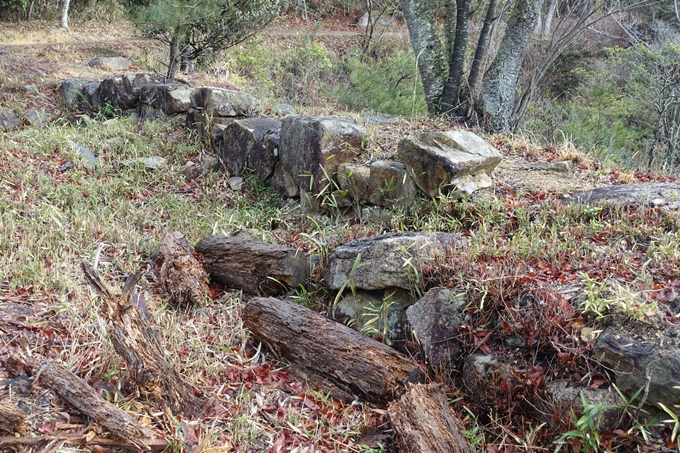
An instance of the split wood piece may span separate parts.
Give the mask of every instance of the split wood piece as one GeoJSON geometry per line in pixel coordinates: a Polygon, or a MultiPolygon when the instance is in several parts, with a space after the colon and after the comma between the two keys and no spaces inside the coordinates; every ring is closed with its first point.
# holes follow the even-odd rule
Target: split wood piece
{"type": "Polygon", "coordinates": [[[249,294],[260,295],[279,295],[285,293],[288,289],[305,283],[310,273],[310,266],[309,261],[305,253],[291,248],[239,238],[222,236],[212,236],[201,240],[195,246],[195,251],[201,254],[201,259],[207,266],[211,276],[215,281],[232,288],[241,289],[249,294]]]}
{"type": "Polygon", "coordinates": [[[161,283],[169,295],[170,302],[182,306],[200,304],[207,293],[209,280],[207,273],[200,262],[193,256],[193,249],[183,234],[179,232],[174,232],[166,235],[159,244],[154,260],[160,267],[161,283]]]}
{"type": "Polygon", "coordinates": [[[472,453],[475,451],[461,432],[461,422],[449,407],[446,396],[440,385],[436,384],[417,384],[409,388],[400,400],[392,402],[388,407],[388,411],[395,434],[402,453],[472,453]]]}
{"type": "Polygon", "coordinates": [[[150,322],[132,301],[132,291],[142,274],[136,273],[128,277],[120,295],[114,295],[101,278],[97,271],[83,261],[82,266],[86,279],[105,302],[99,313],[109,320],[109,333],[115,350],[126,362],[132,378],[137,385],[141,394],[161,405],[166,405],[175,413],[182,413],[188,417],[199,415],[204,409],[201,401],[194,396],[191,386],[185,382],[165,357],[164,350],[150,322]]]}
{"type": "Polygon", "coordinates": [[[11,432],[23,432],[26,415],[21,409],[14,405],[4,402],[0,402],[0,431],[11,432]]]}
{"type": "Polygon", "coordinates": [[[356,331],[302,306],[273,298],[255,298],[246,304],[243,314],[244,323],[254,336],[276,354],[283,356],[295,363],[317,372],[341,389],[369,402],[384,404],[402,395],[406,382],[418,382],[424,378],[423,371],[409,359],[390,347],[371,339],[356,331]]]}
{"type": "Polygon", "coordinates": [[[116,437],[129,442],[139,450],[148,450],[147,444],[153,440],[152,432],[142,426],[127,413],[107,401],[83,380],[61,365],[57,364],[46,359],[41,359],[40,364],[39,378],[45,385],[53,389],[57,394],[74,408],[91,418],[97,423],[109,431],[116,437]]]}
{"type": "MultiPolygon", "coordinates": [[[[92,446],[99,445],[97,446],[126,449],[136,449],[136,446],[131,443],[124,440],[97,437],[89,438],[85,435],[75,434],[67,434],[56,436],[26,437],[0,437],[0,449],[4,447],[24,445],[35,445],[57,441],[69,443],[73,445],[92,446]]],[[[145,450],[158,451],[163,451],[167,449],[169,445],[167,440],[151,440],[144,445],[145,450]]]]}

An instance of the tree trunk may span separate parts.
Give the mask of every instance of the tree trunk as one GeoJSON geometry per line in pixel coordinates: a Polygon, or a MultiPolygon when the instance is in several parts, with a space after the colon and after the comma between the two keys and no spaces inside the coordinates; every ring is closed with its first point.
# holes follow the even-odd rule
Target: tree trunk
{"type": "Polygon", "coordinates": [[[434,2],[430,0],[401,0],[403,16],[409,30],[410,40],[415,55],[423,86],[429,113],[439,113],[441,109],[441,99],[444,89],[447,70],[444,50],[435,19],[434,2]]]}
{"type": "Polygon", "coordinates": [[[481,70],[482,61],[487,52],[492,29],[492,24],[498,17],[496,11],[498,0],[490,0],[488,8],[483,25],[481,30],[468,80],[470,92],[474,95],[474,91],[479,81],[481,70]]]}
{"type": "Polygon", "coordinates": [[[141,394],[162,406],[167,406],[174,412],[191,416],[200,414],[204,408],[200,400],[195,397],[191,388],[165,358],[164,349],[152,327],[152,322],[145,317],[132,295],[135,286],[141,275],[140,273],[132,274],[127,280],[120,295],[114,295],[102,281],[97,271],[83,261],[82,267],[86,279],[101,297],[105,305],[100,309],[101,315],[109,321],[109,332],[114,349],[125,361],[132,379],[137,385],[141,394]]]}
{"type": "Polygon", "coordinates": [[[510,119],[514,110],[517,93],[517,84],[523,60],[531,37],[538,19],[543,0],[518,0],[514,8],[513,13],[498,52],[491,66],[484,76],[484,85],[482,97],[482,114],[488,130],[494,132],[507,132],[510,127],[510,119]]]}
{"type": "Polygon", "coordinates": [[[167,76],[166,77],[168,81],[174,81],[177,68],[179,64],[180,59],[179,44],[179,36],[175,35],[176,36],[172,36],[170,43],[170,48],[168,68],[167,76]]]}
{"type": "Polygon", "coordinates": [[[61,26],[64,28],[69,29],[68,16],[69,8],[70,4],[70,0],[63,0],[62,10],[61,15],[61,26]]]}
{"type": "Polygon", "coordinates": [[[274,353],[285,357],[295,363],[320,375],[341,389],[371,403],[385,404],[404,393],[406,383],[422,380],[425,375],[412,361],[388,346],[371,339],[356,331],[304,307],[274,298],[254,298],[244,307],[243,322],[257,340],[262,342],[274,353]]]}
{"type": "Polygon", "coordinates": [[[388,411],[395,434],[402,453],[474,453],[473,449],[461,431],[461,422],[451,410],[448,404],[446,396],[440,386],[436,384],[425,385],[418,384],[410,387],[400,400],[392,403],[388,406],[388,411]]]}
{"type": "Polygon", "coordinates": [[[460,107],[460,95],[462,91],[462,85],[465,66],[466,53],[469,31],[470,14],[469,13],[471,0],[457,0],[456,28],[455,37],[447,80],[444,91],[442,101],[442,111],[449,114],[460,107]]]}
{"type": "Polygon", "coordinates": [[[116,436],[129,442],[138,450],[146,449],[146,444],[153,440],[153,436],[150,431],[143,427],[129,415],[125,412],[102,398],[99,394],[84,381],[62,366],[42,358],[38,374],[41,380],[74,408],[89,417],[116,436]]]}

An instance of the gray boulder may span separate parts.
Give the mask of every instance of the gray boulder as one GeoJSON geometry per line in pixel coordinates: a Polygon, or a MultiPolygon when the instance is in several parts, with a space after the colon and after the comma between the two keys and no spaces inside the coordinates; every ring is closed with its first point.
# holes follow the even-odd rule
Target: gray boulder
{"type": "Polygon", "coordinates": [[[463,382],[468,391],[476,397],[484,395],[491,389],[497,389],[500,380],[512,377],[511,371],[512,367],[504,360],[490,355],[478,354],[474,354],[465,358],[463,366],[463,382]]]}
{"type": "Polygon", "coordinates": [[[127,110],[137,108],[141,89],[145,86],[164,83],[164,78],[158,75],[144,74],[128,74],[123,76],[119,76],[103,80],[98,88],[99,100],[102,105],[110,104],[113,107],[120,110],[127,110]]]}
{"type": "Polygon", "coordinates": [[[417,302],[406,309],[406,315],[414,336],[418,339],[426,361],[431,368],[437,368],[448,363],[463,350],[461,344],[457,339],[459,327],[467,325],[464,310],[467,304],[465,295],[447,288],[432,288],[417,302]]]}
{"type": "Polygon", "coordinates": [[[10,131],[19,127],[21,122],[12,109],[0,107],[0,131],[10,131]]]}
{"type": "Polygon", "coordinates": [[[350,199],[359,203],[365,203],[368,199],[368,190],[371,174],[371,168],[364,165],[348,163],[343,163],[338,166],[337,175],[338,184],[350,199]]]}
{"type": "Polygon", "coordinates": [[[275,119],[267,118],[252,118],[234,121],[224,129],[221,150],[222,156],[231,175],[241,177],[246,167],[250,167],[261,180],[267,180],[272,177],[279,153],[279,137],[281,126],[281,122],[275,119]]]}
{"type": "Polygon", "coordinates": [[[191,100],[193,108],[201,110],[206,115],[227,117],[244,116],[248,116],[260,105],[259,100],[249,94],[232,90],[210,87],[204,87],[194,90],[191,94],[191,100]]]}
{"type": "Polygon", "coordinates": [[[572,420],[554,416],[557,415],[574,413],[579,414],[583,413],[583,398],[587,404],[603,406],[603,411],[595,414],[593,421],[599,432],[609,432],[617,428],[623,414],[625,403],[619,396],[615,389],[593,389],[581,386],[572,386],[564,381],[554,381],[545,385],[543,397],[538,400],[539,408],[538,414],[547,423],[557,430],[570,429],[572,420]]]}
{"type": "Polygon", "coordinates": [[[349,162],[356,157],[360,150],[367,130],[351,120],[325,117],[324,118],[295,115],[289,115],[283,119],[281,133],[280,159],[284,170],[293,175],[298,185],[304,190],[308,190],[316,194],[320,193],[328,183],[326,176],[333,178],[340,164],[349,162]]]}
{"type": "Polygon", "coordinates": [[[375,205],[388,207],[397,206],[408,206],[412,204],[417,191],[416,185],[414,181],[407,172],[406,167],[402,162],[379,160],[372,163],[370,167],[370,178],[368,188],[368,203],[375,205]]]}
{"type": "Polygon", "coordinates": [[[83,87],[77,104],[79,108],[86,112],[97,112],[101,109],[102,105],[100,94],[100,82],[90,82],[83,87]]]}
{"type": "Polygon", "coordinates": [[[87,80],[79,78],[71,78],[64,81],[60,84],[59,90],[67,109],[72,109],[78,106],[78,104],[82,95],[82,91],[85,86],[92,82],[87,80]]]}
{"type": "Polygon", "coordinates": [[[615,204],[621,206],[666,206],[673,209],[680,209],[680,182],[662,182],[660,183],[650,183],[632,184],[609,186],[576,193],[571,200],[586,203],[598,203],[605,202],[615,204]]]}
{"type": "Polygon", "coordinates": [[[680,404],[680,388],[676,388],[680,380],[680,329],[675,325],[656,326],[638,321],[621,321],[607,328],[601,333],[592,352],[592,357],[601,365],[614,373],[617,386],[628,399],[641,388],[645,389],[647,404],[659,409],[658,403],[662,403],[668,407],[680,404]]]}
{"type": "Polygon", "coordinates": [[[442,233],[415,233],[393,233],[351,241],[335,249],[330,255],[324,275],[330,289],[339,290],[348,280],[352,280],[356,288],[367,290],[381,290],[387,288],[401,288],[411,292],[415,286],[425,265],[440,261],[447,252],[458,250],[466,246],[469,240],[456,234],[442,233]],[[352,274],[352,269],[359,254],[361,266],[352,274]]]}
{"type": "Polygon", "coordinates": [[[401,140],[398,146],[397,154],[415,180],[417,185],[430,197],[437,197],[440,191],[445,194],[453,191],[469,194],[480,188],[488,187],[492,184],[489,175],[500,162],[502,158],[499,152],[487,142],[471,132],[460,130],[455,130],[446,132],[430,133],[423,133],[418,138],[410,137],[401,140]]]}
{"type": "Polygon", "coordinates": [[[168,115],[183,113],[187,112],[192,106],[191,97],[192,89],[175,84],[161,84],[159,85],[149,85],[141,87],[139,94],[139,98],[140,106],[144,104],[159,110],[168,115]]]}
{"type": "Polygon", "coordinates": [[[271,185],[276,193],[285,198],[296,198],[300,196],[300,190],[294,178],[282,168],[280,160],[275,165],[274,173],[271,180],[271,185]]]}
{"type": "Polygon", "coordinates": [[[26,112],[26,117],[29,122],[31,126],[41,129],[46,123],[48,119],[48,115],[43,111],[39,111],[34,109],[31,109],[26,112]]]}
{"type": "Polygon", "coordinates": [[[124,57],[95,57],[86,64],[90,67],[105,69],[111,71],[125,71],[129,69],[132,63],[132,61],[124,57]]]}

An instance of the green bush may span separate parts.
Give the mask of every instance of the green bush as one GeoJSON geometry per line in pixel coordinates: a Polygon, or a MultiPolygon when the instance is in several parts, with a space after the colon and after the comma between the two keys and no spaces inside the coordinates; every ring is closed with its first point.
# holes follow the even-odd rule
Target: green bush
{"type": "Polygon", "coordinates": [[[360,55],[354,55],[348,58],[343,68],[348,82],[335,90],[335,95],[338,101],[346,105],[349,110],[369,110],[376,113],[410,116],[415,115],[425,115],[427,111],[418,72],[412,51],[396,50],[390,55],[378,60],[374,60],[360,55]]]}

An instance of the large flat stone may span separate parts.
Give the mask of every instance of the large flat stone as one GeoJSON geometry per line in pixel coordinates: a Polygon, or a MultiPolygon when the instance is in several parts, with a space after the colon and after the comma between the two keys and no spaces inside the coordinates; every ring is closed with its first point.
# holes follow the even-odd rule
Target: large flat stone
{"type": "Polygon", "coordinates": [[[259,105],[259,100],[250,94],[237,91],[211,87],[204,87],[194,90],[191,94],[192,107],[200,110],[206,115],[227,117],[244,116],[249,116],[259,105]]]}
{"type": "Polygon", "coordinates": [[[445,259],[445,254],[465,247],[468,242],[466,238],[455,234],[445,233],[391,233],[383,235],[351,241],[337,248],[330,254],[324,275],[330,289],[339,290],[348,280],[352,280],[356,288],[367,290],[378,290],[394,287],[412,291],[417,283],[418,275],[426,265],[445,259]],[[352,269],[359,254],[361,266],[352,273],[352,269]]]}
{"type": "Polygon", "coordinates": [[[240,177],[247,166],[262,180],[268,180],[273,174],[278,157],[279,149],[279,136],[282,122],[271,118],[251,118],[249,119],[235,120],[224,129],[221,150],[222,156],[231,175],[240,177]]]}
{"type": "Polygon", "coordinates": [[[662,182],[660,183],[647,183],[618,185],[602,187],[591,190],[575,193],[571,200],[590,204],[603,203],[609,203],[621,206],[667,206],[674,209],[680,209],[680,182],[662,182]]]}

